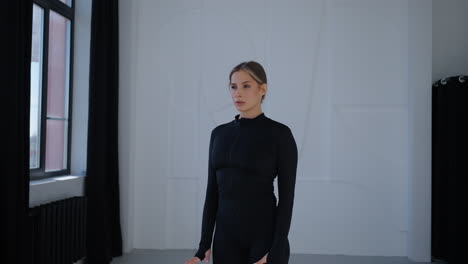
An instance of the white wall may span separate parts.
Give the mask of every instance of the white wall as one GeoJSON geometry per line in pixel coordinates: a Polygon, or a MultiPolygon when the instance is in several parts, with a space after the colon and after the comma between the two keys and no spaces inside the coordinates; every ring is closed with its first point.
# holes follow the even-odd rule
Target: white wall
{"type": "Polygon", "coordinates": [[[121,225],[123,240],[123,248],[126,253],[134,248],[134,212],[134,186],[133,184],[135,176],[135,143],[137,139],[135,136],[136,113],[135,109],[136,81],[136,77],[138,67],[137,48],[138,41],[137,34],[139,25],[137,25],[138,17],[137,8],[140,1],[119,1],[119,133],[119,173],[121,212],[121,225]]]}
{"type": "Polygon", "coordinates": [[[425,0],[409,0],[409,15],[408,78],[408,117],[409,138],[408,143],[410,176],[408,180],[409,201],[408,230],[408,258],[417,261],[430,261],[431,251],[431,131],[431,107],[432,39],[431,17],[432,11],[432,2],[425,0]]]}
{"type": "Polygon", "coordinates": [[[468,1],[464,0],[454,0],[442,1],[433,1],[433,35],[432,39],[433,47],[433,69],[432,67],[433,76],[432,81],[434,82],[442,78],[458,75],[468,75],[468,16],[465,14],[468,9],[468,1]]]}
{"type": "MultiPolygon", "coordinates": [[[[430,249],[426,240],[420,247],[411,246],[427,238],[426,226],[430,225],[430,214],[424,200],[430,187],[429,162],[423,158],[416,167],[409,164],[421,147],[414,142],[414,132],[428,127],[428,113],[421,112],[427,105],[413,100],[420,92],[426,97],[431,79],[430,62],[430,40],[432,7],[430,1],[394,0],[266,1],[166,1],[141,0],[137,1],[120,1],[120,74],[120,141],[122,209],[125,249],[140,248],[196,248],[199,240],[207,174],[208,142],[211,129],[219,124],[231,121],[237,113],[230,100],[227,84],[230,69],[241,61],[253,59],[264,65],[269,79],[269,92],[262,108],[266,115],[291,127],[299,147],[299,161],[295,205],[290,236],[292,253],[398,256],[412,256],[415,260],[426,261],[430,260],[430,249]],[[414,71],[408,66],[423,67],[418,73],[418,81],[410,81],[414,71]],[[413,193],[412,183],[422,184],[424,193],[413,193]],[[422,45],[422,52],[412,55],[415,43],[422,45]],[[410,209],[422,203],[422,209],[415,215],[410,209]],[[418,128],[410,120],[423,118],[418,128]],[[424,228],[410,225],[415,218],[424,228]],[[415,34],[415,28],[423,31],[422,35],[415,34]]],[[[422,144],[430,144],[430,138],[424,137],[422,144]]]]}
{"type": "Polygon", "coordinates": [[[88,130],[89,90],[90,49],[91,27],[91,22],[92,0],[82,0],[74,2],[75,6],[75,32],[73,76],[73,113],[72,136],[71,175],[85,175],[87,165],[86,162],[88,130]]]}

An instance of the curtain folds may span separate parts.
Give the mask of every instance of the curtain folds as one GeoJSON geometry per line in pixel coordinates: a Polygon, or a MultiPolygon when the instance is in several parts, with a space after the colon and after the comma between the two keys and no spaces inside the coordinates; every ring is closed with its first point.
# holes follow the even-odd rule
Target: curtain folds
{"type": "Polygon", "coordinates": [[[89,113],[87,163],[87,176],[85,180],[85,193],[88,200],[87,223],[88,227],[87,236],[87,254],[86,263],[97,264],[110,263],[113,257],[122,256],[122,243],[120,219],[119,187],[118,152],[118,76],[119,66],[118,53],[119,49],[118,40],[118,0],[101,0],[93,2],[92,7],[91,30],[90,71],[89,113]]]}
{"type": "Polygon", "coordinates": [[[466,262],[466,246],[468,242],[468,219],[466,215],[468,208],[466,201],[468,197],[465,179],[468,175],[468,163],[465,152],[468,147],[468,131],[467,127],[468,109],[466,102],[468,98],[468,78],[455,76],[437,81],[432,88],[432,197],[432,229],[431,233],[432,257],[444,260],[451,264],[462,263],[466,262]]]}
{"type": "Polygon", "coordinates": [[[2,37],[0,82],[1,86],[0,110],[3,114],[1,137],[3,141],[0,171],[2,179],[0,190],[1,196],[1,240],[2,244],[1,263],[30,263],[30,251],[28,218],[29,202],[29,170],[30,86],[31,49],[32,27],[32,0],[27,0],[4,1],[0,10],[0,33],[2,37]]]}

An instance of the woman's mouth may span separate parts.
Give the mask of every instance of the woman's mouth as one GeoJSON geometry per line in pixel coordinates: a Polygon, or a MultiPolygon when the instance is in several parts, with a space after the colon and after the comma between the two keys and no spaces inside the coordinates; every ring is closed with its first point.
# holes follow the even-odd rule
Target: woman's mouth
{"type": "Polygon", "coordinates": [[[238,106],[242,105],[246,102],[241,101],[237,101],[235,102],[236,106],[238,106]]]}

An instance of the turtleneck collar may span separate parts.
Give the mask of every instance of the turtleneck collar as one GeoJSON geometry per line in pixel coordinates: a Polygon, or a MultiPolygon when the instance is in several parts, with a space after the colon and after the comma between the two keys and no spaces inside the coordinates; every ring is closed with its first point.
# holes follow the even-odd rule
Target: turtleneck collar
{"type": "Polygon", "coordinates": [[[266,118],[265,114],[262,111],[262,113],[253,118],[248,118],[244,117],[240,118],[240,114],[237,114],[235,117],[234,123],[237,124],[243,124],[241,125],[248,124],[252,124],[257,123],[262,120],[266,118]]]}

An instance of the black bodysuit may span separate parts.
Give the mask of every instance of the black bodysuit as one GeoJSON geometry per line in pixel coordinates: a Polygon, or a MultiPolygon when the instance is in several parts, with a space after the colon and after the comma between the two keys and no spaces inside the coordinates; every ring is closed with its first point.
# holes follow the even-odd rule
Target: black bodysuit
{"type": "Polygon", "coordinates": [[[206,250],[210,249],[213,238],[212,258],[214,264],[250,264],[258,261],[268,253],[267,264],[288,264],[290,249],[288,237],[293,209],[298,154],[295,140],[289,127],[279,122],[272,120],[263,113],[254,118],[240,118],[238,113],[233,121],[218,126],[211,131],[209,149],[208,178],[205,202],[203,212],[201,238],[196,256],[203,260],[206,250]],[[278,205],[274,190],[274,179],[278,175],[278,205]],[[216,229],[213,237],[215,222],[216,229]]]}

